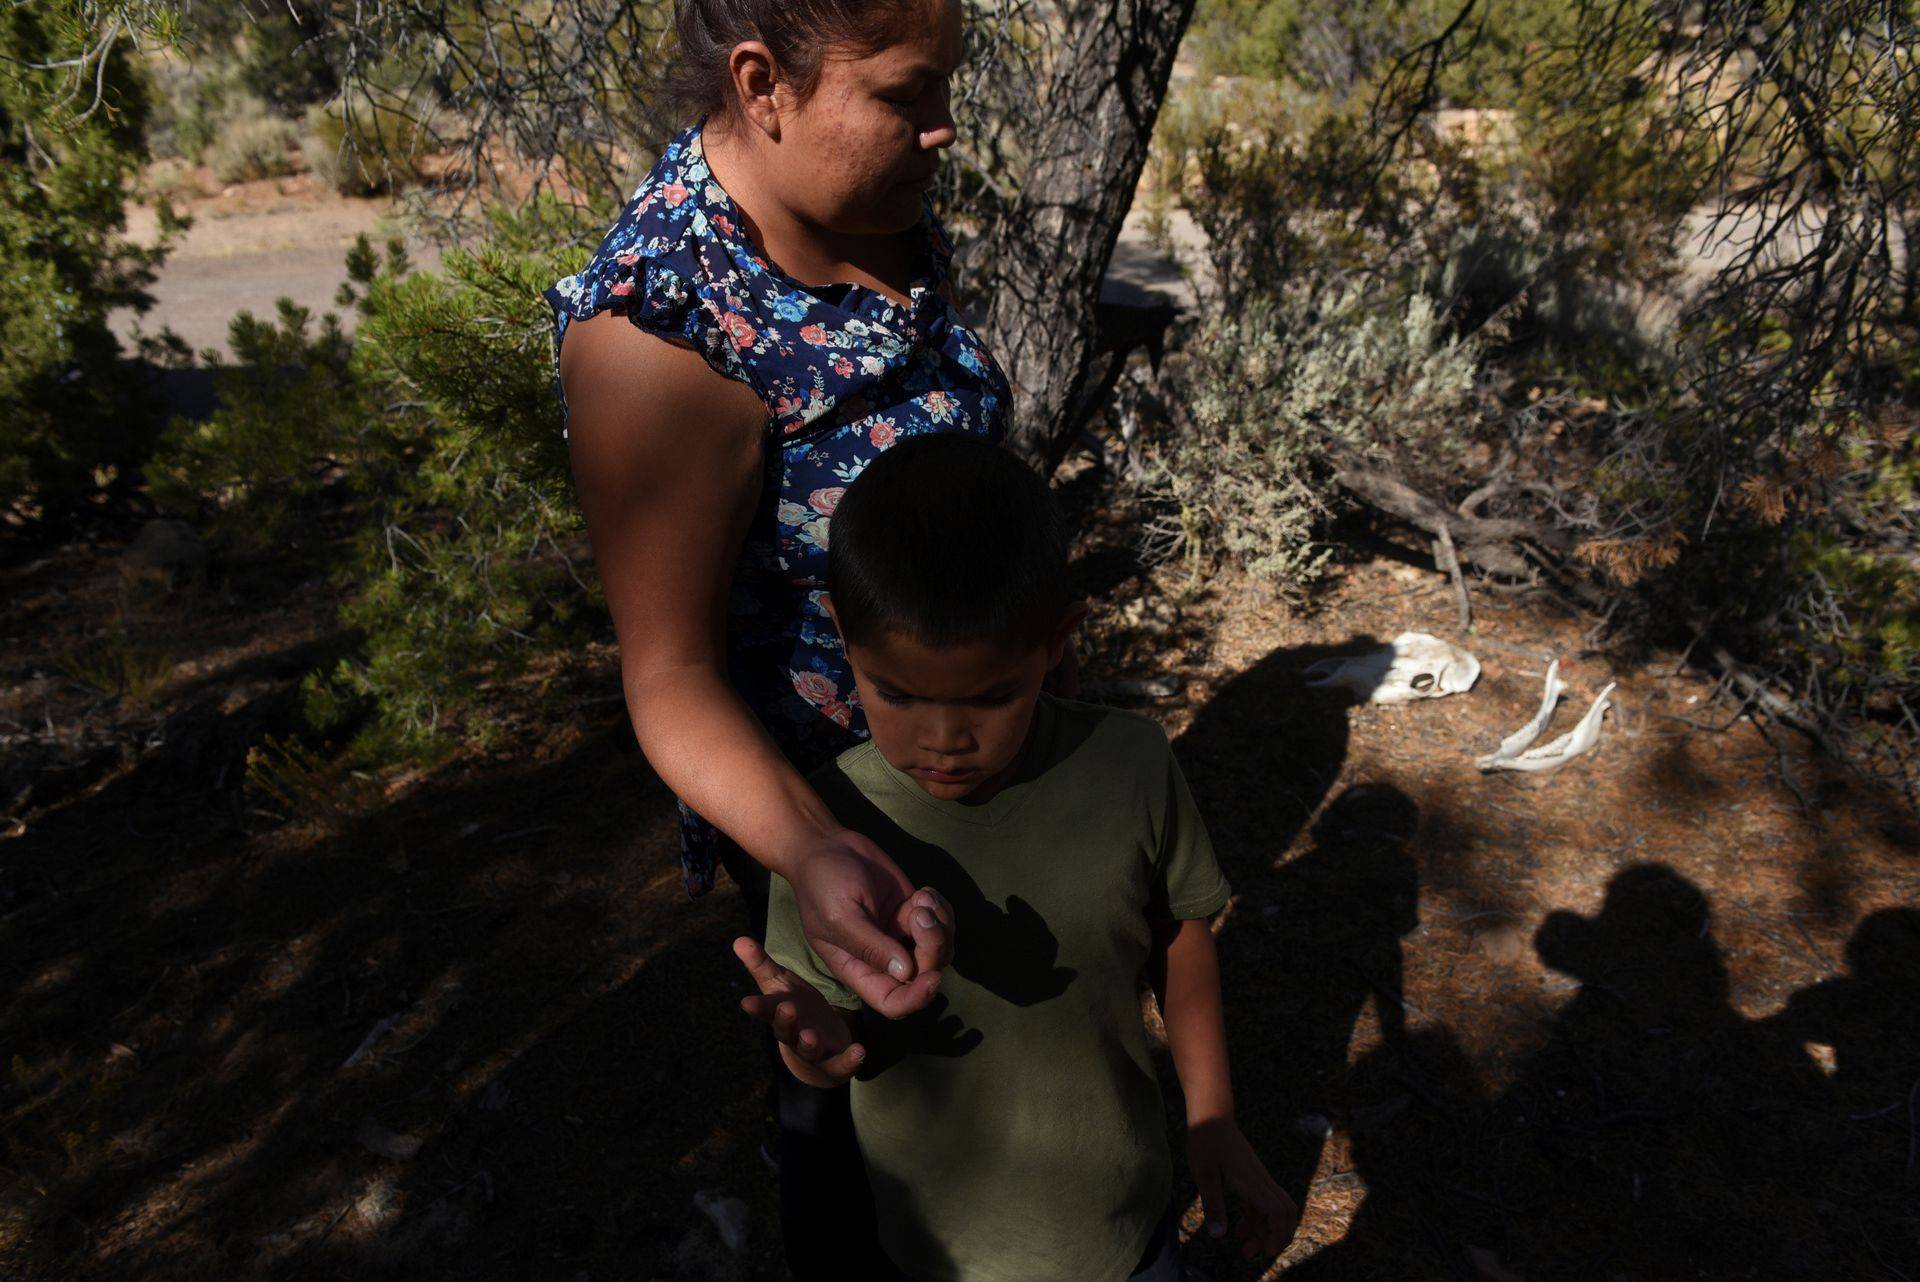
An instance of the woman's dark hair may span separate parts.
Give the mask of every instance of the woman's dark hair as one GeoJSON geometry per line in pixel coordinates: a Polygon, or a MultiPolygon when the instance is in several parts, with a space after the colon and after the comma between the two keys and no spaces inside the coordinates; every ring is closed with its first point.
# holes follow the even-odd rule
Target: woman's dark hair
{"type": "Polygon", "coordinates": [[[881,453],[848,487],[833,510],[828,533],[828,588],[843,636],[861,643],[891,632],[908,635],[933,649],[987,640],[1045,644],[1070,604],[1067,529],[1044,479],[1009,452],[969,433],[944,432],[905,440],[881,453]]]}
{"type": "Polygon", "coordinates": [[[668,86],[683,106],[697,113],[725,116],[736,107],[727,64],[732,50],[742,41],[759,40],[767,45],[797,96],[803,101],[815,89],[827,50],[838,47],[855,57],[867,56],[893,44],[929,20],[930,0],[675,0],[675,21],[680,50],[668,86]]]}

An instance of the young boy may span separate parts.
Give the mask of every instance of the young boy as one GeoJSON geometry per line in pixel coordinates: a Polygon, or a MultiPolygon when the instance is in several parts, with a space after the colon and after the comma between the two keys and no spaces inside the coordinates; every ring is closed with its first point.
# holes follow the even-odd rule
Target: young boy
{"type": "Polygon", "coordinates": [[[1212,1234],[1226,1232],[1225,1194],[1236,1196],[1248,1255],[1279,1253],[1293,1232],[1297,1212],[1234,1123],[1214,944],[1206,921],[1230,894],[1163,731],[1148,718],[1048,696],[1041,689],[1086,611],[1069,601],[1065,531],[1044,483],[1013,456],[971,436],[944,434],[902,442],[876,459],[842,497],[829,527],[829,607],[847,651],[872,736],[813,780],[839,820],[883,849],[923,891],[916,913],[950,915],[957,951],[933,1006],[907,1019],[870,1018],[806,945],[790,888],[774,878],[765,951],[745,937],[734,948],[761,990],[741,1005],[772,1027],[790,1071],[817,1086],[855,1080],[851,1104],[887,1254],[912,1282],[1114,1282],[1181,1277],[1171,1215],[1171,1159],[1137,991],[1143,971],[1157,993],[1186,1104],[1188,1155],[1212,1234]]]}

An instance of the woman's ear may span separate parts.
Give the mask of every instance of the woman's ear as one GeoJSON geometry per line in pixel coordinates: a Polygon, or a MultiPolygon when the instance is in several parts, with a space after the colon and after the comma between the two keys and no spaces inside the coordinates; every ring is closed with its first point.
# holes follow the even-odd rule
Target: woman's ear
{"type": "Polygon", "coordinates": [[[1048,669],[1058,666],[1064,657],[1074,634],[1083,624],[1089,612],[1087,604],[1083,602],[1075,602],[1064,612],[1051,637],[1048,654],[1048,669]]]}
{"type": "Polygon", "coordinates": [[[779,141],[780,115],[778,107],[779,67],[769,47],[761,41],[744,41],[734,47],[728,61],[729,76],[739,103],[741,115],[774,141],[779,141]]]}

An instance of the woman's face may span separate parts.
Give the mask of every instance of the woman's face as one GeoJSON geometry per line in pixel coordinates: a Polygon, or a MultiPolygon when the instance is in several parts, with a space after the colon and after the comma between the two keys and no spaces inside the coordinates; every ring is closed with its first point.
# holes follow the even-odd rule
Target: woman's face
{"type": "Polygon", "coordinates": [[[776,178],[785,203],[801,218],[827,230],[849,235],[894,234],[915,224],[940,164],[939,152],[954,143],[957,134],[950,110],[949,81],[962,56],[962,13],[960,0],[930,0],[926,24],[903,41],[861,58],[826,53],[815,90],[806,100],[781,112],[781,156],[792,160],[776,178]]]}

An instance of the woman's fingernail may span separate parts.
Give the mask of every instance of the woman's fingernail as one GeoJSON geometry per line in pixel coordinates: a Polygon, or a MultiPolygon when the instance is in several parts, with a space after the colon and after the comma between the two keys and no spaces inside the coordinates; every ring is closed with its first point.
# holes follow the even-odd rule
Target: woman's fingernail
{"type": "Polygon", "coordinates": [[[905,960],[897,957],[888,963],[887,972],[895,979],[904,982],[909,978],[909,968],[905,960]]]}

